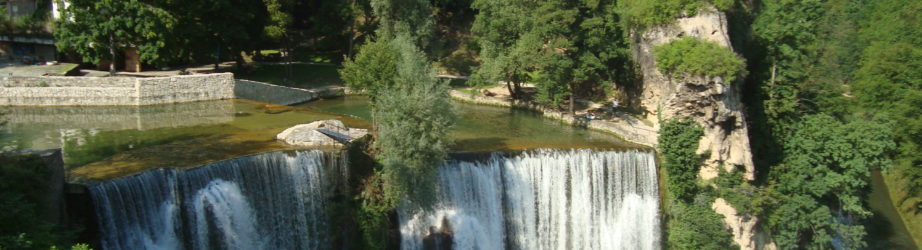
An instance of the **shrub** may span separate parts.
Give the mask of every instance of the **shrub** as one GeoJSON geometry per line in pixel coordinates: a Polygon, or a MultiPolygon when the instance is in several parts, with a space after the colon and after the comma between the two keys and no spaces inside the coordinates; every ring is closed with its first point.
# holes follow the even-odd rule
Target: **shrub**
{"type": "Polygon", "coordinates": [[[722,77],[726,83],[734,81],[737,77],[745,74],[745,64],[744,60],[729,49],[714,42],[706,41],[691,37],[686,37],[655,47],[654,54],[657,63],[657,67],[660,71],[669,76],[674,78],[679,77],[722,77]]]}
{"type": "Polygon", "coordinates": [[[659,151],[665,159],[663,166],[666,172],[667,190],[673,197],[680,200],[690,201],[697,192],[696,178],[701,158],[696,152],[700,139],[703,135],[703,130],[690,120],[683,120],[673,119],[663,124],[660,130],[659,145],[659,151]]]}

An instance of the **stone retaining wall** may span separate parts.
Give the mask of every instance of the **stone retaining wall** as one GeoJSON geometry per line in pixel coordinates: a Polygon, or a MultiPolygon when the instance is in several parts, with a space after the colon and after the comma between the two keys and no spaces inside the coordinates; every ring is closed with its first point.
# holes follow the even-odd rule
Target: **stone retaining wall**
{"type": "Polygon", "coordinates": [[[512,102],[497,98],[470,94],[455,90],[451,90],[450,95],[453,99],[470,103],[510,107],[525,108],[542,112],[545,117],[556,119],[572,125],[584,126],[590,129],[609,133],[619,137],[627,141],[655,148],[657,145],[658,134],[655,128],[648,126],[638,119],[624,114],[617,114],[618,118],[614,121],[592,120],[585,121],[577,119],[571,115],[564,112],[548,109],[534,104],[522,102],[512,102]]]}
{"type": "Polygon", "coordinates": [[[239,79],[235,81],[234,92],[237,98],[269,103],[280,105],[290,105],[310,101],[318,98],[339,95],[343,94],[345,90],[342,86],[331,86],[309,89],[302,89],[276,85],[254,81],[239,79]]]}
{"type": "Polygon", "coordinates": [[[229,73],[195,75],[145,78],[121,77],[0,77],[0,106],[86,106],[109,105],[143,105],[173,103],[234,98],[233,89],[234,85],[233,74],[229,73]]]}

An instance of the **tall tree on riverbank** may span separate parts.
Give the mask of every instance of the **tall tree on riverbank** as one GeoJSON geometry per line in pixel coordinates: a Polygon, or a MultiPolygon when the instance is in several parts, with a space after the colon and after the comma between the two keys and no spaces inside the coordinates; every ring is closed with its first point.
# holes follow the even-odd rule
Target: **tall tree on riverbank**
{"type": "Polygon", "coordinates": [[[589,94],[602,93],[620,80],[632,79],[624,76],[631,73],[628,47],[619,24],[615,1],[506,1],[476,0],[472,7],[480,11],[472,29],[478,36],[483,64],[474,72],[473,81],[477,86],[489,86],[499,82],[506,82],[509,91],[514,99],[524,98],[521,87],[526,82],[535,84],[537,88],[536,101],[556,107],[569,98],[569,110],[573,112],[577,95],[581,92],[589,94]]]}
{"type": "Polygon", "coordinates": [[[293,4],[291,0],[263,0],[267,9],[269,17],[269,21],[265,27],[265,34],[269,39],[278,40],[282,42],[284,50],[283,52],[286,64],[286,81],[290,80],[292,76],[291,56],[292,52],[291,39],[289,35],[289,28],[293,20],[290,12],[293,4]]]}
{"type": "Polygon", "coordinates": [[[374,15],[379,19],[379,26],[376,32],[377,38],[386,40],[393,39],[401,35],[406,37],[423,52],[430,52],[431,47],[434,36],[434,21],[432,12],[432,8],[428,0],[371,0],[370,4],[373,10],[374,15]]]}
{"type": "Polygon", "coordinates": [[[118,54],[128,48],[137,47],[140,55],[140,59],[145,62],[161,62],[169,59],[164,50],[167,45],[168,35],[175,23],[174,17],[169,13],[163,10],[136,0],[73,0],[65,10],[62,18],[56,23],[55,30],[56,46],[62,50],[75,52],[81,56],[85,62],[97,64],[108,59],[110,75],[115,75],[115,64],[118,54]]]}
{"type": "Polygon", "coordinates": [[[394,86],[382,90],[376,99],[376,118],[379,128],[376,145],[384,162],[384,175],[393,197],[405,198],[409,201],[408,205],[418,208],[427,209],[436,201],[437,187],[437,168],[445,158],[449,142],[448,133],[455,120],[448,95],[449,87],[446,81],[435,78],[436,72],[423,53],[412,44],[412,38],[407,36],[399,36],[390,43],[399,55],[394,86]]]}

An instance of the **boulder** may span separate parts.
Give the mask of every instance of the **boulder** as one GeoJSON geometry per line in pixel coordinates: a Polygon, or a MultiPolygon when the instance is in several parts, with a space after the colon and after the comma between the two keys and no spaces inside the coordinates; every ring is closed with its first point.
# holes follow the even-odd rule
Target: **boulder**
{"type": "Polygon", "coordinates": [[[344,146],[351,142],[368,134],[367,129],[348,128],[340,120],[322,120],[304,124],[297,125],[283,131],[276,136],[277,139],[284,141],[288,144],[296,146],[332,146],[337,147],[344,146]]]}

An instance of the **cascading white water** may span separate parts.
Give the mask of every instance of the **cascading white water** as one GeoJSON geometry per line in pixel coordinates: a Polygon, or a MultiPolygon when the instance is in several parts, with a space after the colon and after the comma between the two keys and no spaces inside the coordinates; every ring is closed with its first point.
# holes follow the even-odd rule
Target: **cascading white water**
{"type": "Polygon", "coordinates": [[[292,152],[275,152],[223,161],[188,170],[154,170],[139,175],[111,181],[90,188],[96,209],[100,230],[102,248],[108,249],[329,249],[327,219],[324,204],[328,194],[345,180],[345,159],[342,155],[315,151],[292,152]]]}
{"type": "Polygon", "coordinates": [[[660,245],[660,233],[656,171],[653,153],[638,151],[612,152],[598,152],[590,150],[537,150],[510,157],[494,154],[489,160],[478,162],[453,161],[442,166],[439,173],[439,201],[434,211],[411,214],[404,210],[399,211],[402,249],[423,249],[424,238],[431,233],[450,231],[454,249],[658,249],[660,245]]]}

